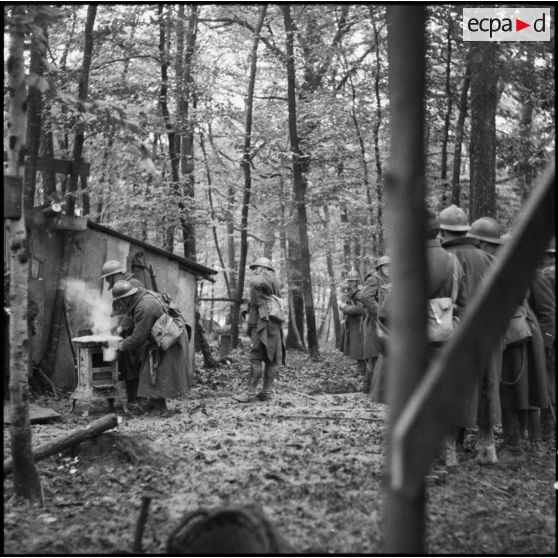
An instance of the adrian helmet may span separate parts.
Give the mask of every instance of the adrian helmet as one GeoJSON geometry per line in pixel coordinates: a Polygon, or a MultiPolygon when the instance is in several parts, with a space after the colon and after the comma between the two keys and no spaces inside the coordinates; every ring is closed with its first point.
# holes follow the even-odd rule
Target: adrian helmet
{"type": "Polygon", "coordinates": [[[556,241],[555,237],[552,237],[551,242],[550,240],[549,244],[545,250],[545,252],[551,254],[555,254],[555,245],[556,241]]]}
{"type": "Polygon", "coordinates": [[[438,218],[440,225],[440,229],[444,230],[460,232],[467,232],[470,228],[468,218],[464,210],[453,204],[440,212],[438,218]]]}
{"type": "Polygon", "coordinates": [[[259,266],[264,267],[271,270],[271,271],[275,271],[270,260],[268,258],[264,257],[259,257],[254,263],[250,265],[250,269],[254,269],[259,266]]]}
{"type": "Polygon", "coordinates": [[[120,299],[134,294],[138,291],[138,287],[134,287],[129,281],[123,280],[118,280],[114,285],[112,291],[112,295],[114,300],[120,299]]]}
{"type": "Polygon", "coordinates": [[[378,269],[383,266],[385,265],[389,265],[390,263],[390,257],[385,255],[378,259],[376,265],[376,269],[378,269]]]}
{"type": "Polygon", "coordinates": [[[360,281],[360,275],[355,271],[351,271],[347,273],[346,280],[349,281],[360,281]]]}
{"type": "Polygon", "coordinates": [[[116,260],[107,260],[103,265],[101,271],[101,278],[105,278],[111,275],[118,273],[125,273],[124,269],[120,262],[116,260]]]}
{"type": "Polygon", "coordinates": [[[481,217],[472,223],[469,231],[468,232],[468,236],[493,244],[502,244],[502,240],[501,238],[503,231],[499,223],[494,219],[490,217],[481,217]]]}

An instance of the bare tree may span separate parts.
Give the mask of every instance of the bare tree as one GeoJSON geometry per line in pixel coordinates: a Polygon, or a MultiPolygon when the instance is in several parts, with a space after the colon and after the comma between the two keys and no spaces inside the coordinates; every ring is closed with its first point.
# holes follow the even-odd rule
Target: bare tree
{"type": "Polygon", "coordinates": [[[11,184],[8,187],[16,188],[21,202],[22,215],[4,220],[7,244],[9,251],[9,269],[10,273],[9,294],[10,319],[9,323],[10,407],[10,425],[12,457],[14,464],[14,484],[16,494],[34,500],[39,499],[41,494],[40,483],[32,455],[29,409],[29,385],[28,374],[29,352],[28,340],[29,336],[27,315],[28,311],[28,290],[29,258],[23,207],[23,190],[22,183],[24,172],[27,89],[25,81],[24,60],[24,45],[25,37],[23,21],[27,18],[29,6],[17,5],[12,8],[9,30],[9,53],[7,64],[9,85],[8,154],[7,176],[11,184]]]}

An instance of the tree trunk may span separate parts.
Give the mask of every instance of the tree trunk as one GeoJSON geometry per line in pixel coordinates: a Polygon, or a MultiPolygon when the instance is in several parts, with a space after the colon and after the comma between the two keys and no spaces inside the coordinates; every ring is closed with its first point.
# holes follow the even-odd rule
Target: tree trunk
{"type": "MultiPolygon", "coordinates": [[[[531,156],[533,149],[532,127],[534,107],[534,97],[528,84],[524,84],[521,89],[521,115],[519,125],[519,146],[518,169],[518,189],[522,205],[525,202],[531,193],[534,175],[531,160],[531,156]]],[[[534,70],[533,65],[533,53],[532,49],[528,48],[527,53],[526,65],[529,70],[534,70]]]]}
{"type": "MultiPolygon", "coordinates": [[[[81,101],[85,102],[87,98],[89,78],[93,47],[93,30],[97,9],[97,4],[89,4],[88,7],[84,39],[83,63],[78,86],[78,97],[81,101]]],[[[69,215],[75,215],[75,205],[76,201],[75,194],[78,188],[79,168],[83,151],[85,124],[79,123],[76,128],[72,158],[73,163],[68,190],[70,194],[67,199],[66,212],[69,215]]],[[[84,109],[80,106],[80,113],[84,109]]]]}
{"type": "Polygon", "coordinates": [[[236,348],[238,344],[238,334],[240,303],[244,289],[248,244],[247,238],[248,226],[248,217],[251,194],[251,180],[252,148],[251,144],[254,92],[257,68],[257,53],[259,41],[259,37],[265,17],[267,5],[263,4],[260,8],[258,19],[255,28],[252,42],[250,71],[245,104],[245,126],[243,152],[241,163],[244,175],[244,187],[242,207],[241,211],[240,252],[238,274],[238,289],[236,299],[232,308],[231,331],[231,339],[232,347],[236,348]]]}
{"type": "Polygon", "coordinates": [[[286,37],[286,50],[288,113],[290,142],[291,146],[293,167],[293,190],[295,202],[301,255],[301,268],[305,312],[306,316],[307,336],[307,343],[310,356],[319,357],[319,350],[315,320],[311,276],[310,262],[311,256],[309,248],[307,225],[306,202],[305,198],[307,185],[305,173],[309,164],[309,155],[302,152],[297,129],[296,100],[296,90],[294,56],[293,37],[294,30],[290,10],[290,5],[280,5],[284,18],[286,37]]]}
{"type": "Polygon", "coordinates": [[[377,207],[376,240],[377,244],[375,253],[380,254],[384,252],[384,243],[383,232],[384,228],[383,221],[383,210],[384,206],[383,195],[383,172],[380,151],[380,144],[379,133],[382,121],[382,112],[380,96],[380,78],[381,74],[380,53],[380,45],[376,21],[373,11],[373,7],[370,7],[371,19],[374,32],[375,58],[375,65],[374,88],[376,107],[376,118],[373,127],[373,139],[376,167],[376,189],[377,207]]]}
{"type": "MultiPolygon", "coordinates": [[[[12,457],[15,465],[14,484],[16,494],[32,500],[40,499],[41,493],[40,481],[32,458],[31,441],[31,429],[29,413],[29,381],[28,376],[29,360],[28,303],[28,291],[29,257],[24,216],[24,210],[19,218],[5,220],[6,245],[9,249],[9,270],[10,274],[9,293],[10,318],[9,323],[9,351],[10,377],[9,381],[10,401],[10,426],[12,457]]],[[[24,147],[27,94],[25,81],[24,58],[24,43],[25,37],[19,26],[15,25],[9,29],[9,53],[7,62],[9,94],[8,136],[8,163],[6,175],[17,182],[21,202],[23,207],[24,147]]],[[[16,5],[12,10],[12,16],[16,19],[25,18],[28,6],[16,5]]]]}
{"type": "Polygon", "coordinates": [[[468,60],[466,68],[459,99],[459,113],[456,126],[454,152],[452,175],[452,204],[459,206],[461,197],[460,184],[461,162],[461,158],[464,130],[464,126],[467,113],[468,98],[468,94],[470,83],[471,64],[468,60]]]}
{"type": "Polygon", "coordinates": [[[291,226],[288,227],[287,250],[287,264],[289,280],[289,322],[287,336],[285,342],[287,349],[294,349],[306,351],[304,335],[304,303],[302,279],[301,272],[301,256],[297,231],[291,226]]]}
{"type": "MultiPolygon", "coordinates": [[[[182,175],[185,179],[183,196],[193,201],[195,194],[195,188],[194,131],[194,126],[192,117],[190,113],[190,105],[195,108],[195,97],[192,67],[196,43],[198,20],[198,8],[197,4],[191,4],[189,21],[186,36],[186,48],[184,64],[184,75],[179,77],[183,87],[183,93],[181,101],[181,117],[185,128],[181,132],[181,143],[180,150],[182,175]]],[[[183,236],[184,257],[196,261],[196,247],[194,223],[192,217],[186,213],[186,208],[181,201],[180,208],[180,219],[183,236]]]]}
{"type": "Polygon", "coordinates": [[[229,281],[229,277],[223,257],[221,248],[219,242],[217,231],[215,210],[213,201],[212,188],[212,181],[209,163],[208,160],[203,135],[200,131],[200,144],[203,156],[206,173],[208,187],[207,192],[211,216],[213,238],[220,265],[223,271],[223,275],[227,291],[227,295],[230,299],[232,297],[230,284],[229,281]]]}
{"type": "MultiPolygon", "coordinates": [[[[391,473],[394,464],[393,427],[424,373],[427,359],[426,318],[427,274],[425,247],[424,176],[424,139],[425,11],[423,7],[399,6],[388,6],[388,44],[391,124],[391,152],[389,165],[390,171],[386,179],[386,235],[392,258],[392,289],[390,295],[390,336],[388,350],[390,354],[387,373],[392,380],[388,386],[388,399],[390,410],[388,433],[388,466],[391,473]]],[[[424,483],[416,495],[408,496],[389,487],[386,504],[385,552],[389,554],[423,554],[425,547],[425,490],[424,483]],[[400,531],[405,526],[404,537],[400,531]]]]}
{"type": "Polygon", "coordinates": [[[496,133],[495,120],[498,96],[497,90],[498,70],[498,62],[497,58],[498,44],[494,42],[471,42],[471,122],[470,159],[470,196],[469,215],[471,222],[483,216],[495,217],[496,205],[495,174],[496,150],[496,133]]]}
{"type": "MultiPolygon", "coordinates": [[[[42,116],[44,105],[41,89],[37,86],[29,88],[27,122],[27,131],[26,144],[29,157],[25,172],[24,195],[24,205],[25,209],[29,209],[34,206],[36,183],[36,159],[39,154],[41,136],[42,116]]],[[[37,21],[37,28],[33,33],[31,40],[30,73],[41,78],[44,74],[45,68],[43,60],[46,50],[46,22],[42,21],[37,21]]]]}
{"type": "MultiPolygon", "coordinates": [[[[159,47],[161,79],[161,83],[159,95],[159,102],[163,118],[167,132],[170,166],[171,164],[171,190],[173,194],[178,201],[177,205],[181,210],[179,168],[179,155],[176,148],[176,130],[174,124],[172,123],[168,107],[168,70],[169,64],[167,42],[167,25],[163,14],[164,5],[159,2],[158,7],[159,33],[159,47]]],[[[174,251],[174,234],[176,226],[176,222],[173,218],[171,223],[167,225],[165,236],[164,249],[170,252],[174,251]]]]}
{"type": "Polygon", "coordinates": [[[326,229],[326,236],[328,240],[326,251],[326,260],[330,286],[330,303],[334,325],[335,339],[335,346],[339,346],[341,334],[341,324],[337,296],[337,284],[335,277],[332,253],[334,247],[334,243],[330,235],[330,219],[328,206],[324,205],[324,225],[326,229]]]}
{"type": "Polygon", "coordinates": [[[444,126],[442,132],[441,159],[440,179],[445,180],[447,176],[447,150],[453,105],[453,94],[451,86],[452,34],[452,28],[453,22],[451,18],[451,13],[448,12],[447,31],[447,50],[446,65],[445,86],[445,90],[447,101],[447,106],[444,118],[444,126]]]}

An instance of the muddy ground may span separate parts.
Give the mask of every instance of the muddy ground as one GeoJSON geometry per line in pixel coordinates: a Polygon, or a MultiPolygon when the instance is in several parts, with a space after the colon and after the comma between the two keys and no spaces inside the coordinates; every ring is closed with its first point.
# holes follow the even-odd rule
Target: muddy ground
{"type": "MultiPolygon", "coordinates": [[[[246,380],[248,361],[238,351],[216,371],[197,370],[197,384],[186,400],[169,402],[169,407],[180,412],[170,417],[158,418],[136,415],[123,416],[116,433],[150,444],[150,453],[135,455],[118,450],[105,434],[105,444],[84,447],[79,455],[58,454],[37,463],[44,491],[44,504],[30,504],[15,497],[10,477],[4,480],[4,554],[114,554],[131,552],[142,495],[153,497],[143,537],[144,553],[163,553],[169,532],[184,513],[198,508],[257,502],[298,553],[381,554],[384,507],[384,440],[387,410],[358,391],[362,382],[351,363],[337,352],[325,353],[323,361],[313,362],[301,353],[288,353],[288,363],[277,380],[273,401],[242,404],[234,402],[229,395],[240,390],[246,380]]],[[[555,507],[556,443],[546,445],[542,457],[529,457],[524,464],[511,467],[480,467],[474,460],[474,436],[468,435],[459,470],[427,488],[427,553],[436,554],[542,555],[555,553],[555,507]]],[[[34,397],[34,403],[63,412],[63,421],[32,425],[34,446],[53,440],[88,423],[79,413],[69,414],[68,393],[64,398],[34,397]]],[[[9,428],[4,426],[4,457],[9,457],[9,428]]],[[[101,406],[93,408],[89,422],[108,412],[101,406]]]]}

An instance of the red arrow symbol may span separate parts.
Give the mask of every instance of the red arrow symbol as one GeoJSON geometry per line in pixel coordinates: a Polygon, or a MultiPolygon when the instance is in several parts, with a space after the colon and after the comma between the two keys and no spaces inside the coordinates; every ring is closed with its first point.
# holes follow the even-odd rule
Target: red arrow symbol
{"type": "Polygon", "coordinates": [[[516,32],[524,29],[531,26],[527,23],[521,20],[516,18],[516,32]]]}

